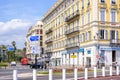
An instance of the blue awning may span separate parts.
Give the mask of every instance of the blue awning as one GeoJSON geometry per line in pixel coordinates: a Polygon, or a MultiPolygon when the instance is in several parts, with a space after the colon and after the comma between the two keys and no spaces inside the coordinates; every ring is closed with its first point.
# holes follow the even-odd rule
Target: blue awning
{"type": "Polygon", "coordinates": [[[61,53],[64,54],[75,53],[84,52],[84,48],[80,48],[78,49],[68,50],[64,52],[61,53]]]}

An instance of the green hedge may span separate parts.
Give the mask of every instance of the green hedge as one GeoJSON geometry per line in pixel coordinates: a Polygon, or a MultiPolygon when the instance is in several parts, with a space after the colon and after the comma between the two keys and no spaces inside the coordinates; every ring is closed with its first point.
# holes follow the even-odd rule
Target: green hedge
{"type": "Polygon", "coordinates": [[[0,67],[7,67],[8,65],[8,63],[2,62],[0,63],[0,67]]]}

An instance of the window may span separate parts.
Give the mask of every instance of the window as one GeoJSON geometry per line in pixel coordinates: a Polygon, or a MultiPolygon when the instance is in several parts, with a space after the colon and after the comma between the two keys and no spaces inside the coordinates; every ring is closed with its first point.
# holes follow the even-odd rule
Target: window
{"type": "Polygon", "coordinates": [[[111,4],[116,4],[116,0],[111,0],[111,4]]]}
{"type": "Polygon", "coordinates": [[[72,22],[72,27],[74,30],[74,22],[72,22]]]}
{"type": "Polygon", "coordinates": [[[37,30],[36,33],[39,34],[39,30],[37,30]]]}
{"type": "Polygon", "coordinates": [[[108,34],[107,31],[108,30],[101,29],[100,31],[100,35],[97,37],[100,37],[100,39],[107,39],[108,34]]]}
{"type": "Polygon", "coordinates": [[[82,33],[82,41],[80,42],[84,42],[84,37],[85,39],[84,33],[82,33]]]}
{"type": "Polygon", "coordinates": [[[118,39],[118,31],[114,30],[111,30],[110,33],[110,37],[111,35],[110,39],[118,39]]]}
{"type": "Polygon", "coordinates": [[[40,46],[42,46],[42,42],[40,42],[40,46]]]}
{"type": "Polygon", "coordinates": [[[79,38],[80,42],[82,42],[82,35],[80,33],[79,38]]]}
{"type": "Polygon", "coordinates": [[[90,12],[89,11],[87,12],[88,20],[87,18],[89,24],[90,22],[90,12]]]}
{"type": "Polygon", "coordinates": [[[77,35],[76,38],[76,42],[79,42],[79,35],[77,35]]]}
{"type": "Polygon", "coordinates": [[[86,32],[86,42],[88,39],[88,32],[86,32]]]}
{"type": "Polygon", "coordinates": [[[72,13],[74,13],[74,4],[72,7],[72,13]]]}
{"type": "Polygon", "coordinates": [[[105,20],[105,9],[101,9],[100,12],[100,21],[104,22],[105,20]]]}
{"type": "Polygon", "coordinates": [[[79,2],[77,2],[76,5],[76,10],[79,10],[79,2]]]}
{"type": "Polygon", "coordinates": [[[90,40],[91,32],[89,31],[87,32],[86,33],[86,41],[89,41],[90,40]]]}
{"type": "Polygon", "coordinates": [[[101,0],[101,3],[105,3],[105,0],[101,0]]]}
{"type": "Polygon", "coordinates": [[[88,7],[90,4],[90,0],[88,0],[88,7]]]}
{"type": "Polygon", "coordinates": [[[66,30],[70,30],[70,24],[68,24],[68,29],[66,30]]]}
{"type": "Polygon", "coordinates": [[[79,26],[79,19],[76,20],[76,25],[79,26]]]}
{"type": "Polygon", "coordinates": [[[68,16],[70,16],[70,9],[68,9],[68,16]]]}
{"type": "Polygon", "coordinates": [[[40,40],[42,40],[42,36],[40,36],[40,40]]]}
{"type": "Polygon", "coordinates": [[[111,10],[111,22],[116,22],[116,11],[115,10],[111,10]]]}
{"type": "Polygon", "coordinates": [[[82,27],[84,24],[84,15],[82,15],[82,27]]]}
{"type": "Polygon", "coordinates": [[[82,9],[84,9],[84,0],[82,0],[82,9]]]}
{"type": "Polygon", "coordinates": [[[40,29],[40,34],[42,34],[42,29],[40,29]]]}

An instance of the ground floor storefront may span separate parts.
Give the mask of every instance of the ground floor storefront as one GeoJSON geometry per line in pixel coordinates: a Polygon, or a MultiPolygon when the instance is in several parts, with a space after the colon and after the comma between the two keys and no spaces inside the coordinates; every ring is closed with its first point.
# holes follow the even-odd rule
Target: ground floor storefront
{"type": "Polygon", "coordinates": [[[96,47],[97,46],[92,46],[90,47],[78,48],[60,51],[55,53],[56,55],[56,56],[53,55],[51,59],[52,64],[53,66],[70,65],[79,66],[86,67],[90,67],[98,65],[99,66],[105,65],[106,66],[112,65],[116,62],[118,62],[119,65],[120,63],[120,47],[114,47],[104,46],[100,46],[98,50],[96,47]],[[58,53],[60,55],[57,55],[58,53]]]}

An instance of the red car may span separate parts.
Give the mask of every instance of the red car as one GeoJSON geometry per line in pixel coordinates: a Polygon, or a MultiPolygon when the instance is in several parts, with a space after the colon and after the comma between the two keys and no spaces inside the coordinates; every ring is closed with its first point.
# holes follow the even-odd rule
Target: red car
{"type": "Polygon", "coordinates": [[[21,64],[23,65],[27,65],[28,63],[28,58],[24,58],[22,59],[21,60],[21,64]]]}

